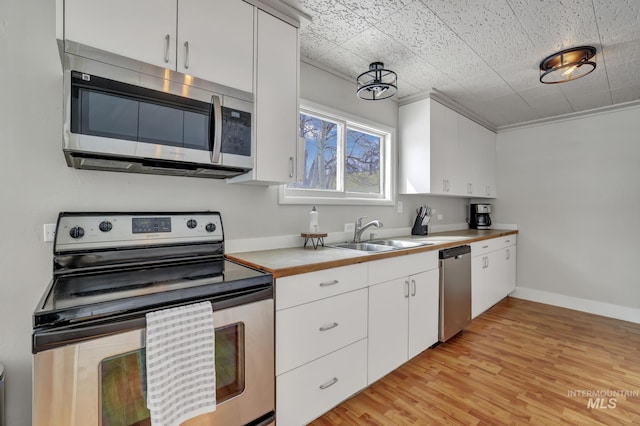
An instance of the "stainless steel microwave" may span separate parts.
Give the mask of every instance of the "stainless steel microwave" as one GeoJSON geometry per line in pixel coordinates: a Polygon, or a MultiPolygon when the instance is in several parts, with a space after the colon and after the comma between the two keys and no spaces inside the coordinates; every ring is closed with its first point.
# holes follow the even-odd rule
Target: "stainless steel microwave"
{"type": "Polygon", "coordinates": [[[76,168],[137,173],[146,173],[209,178],[228,178],[248,172],[253,166],[253,95],[248,93],[197,79],[191,76],[90,49],[92,59],[67,52],[62,55],[64,70],[64,153],[68,166],[76,168]]]}

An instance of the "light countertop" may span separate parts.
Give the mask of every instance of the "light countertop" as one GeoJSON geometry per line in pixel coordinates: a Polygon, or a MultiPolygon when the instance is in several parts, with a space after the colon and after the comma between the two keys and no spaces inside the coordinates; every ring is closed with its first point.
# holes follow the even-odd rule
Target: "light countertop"
{"type": "Polygon", "coordinates": [[[315,249],[309,244],[306,248],[300,247],[245,252],[226,254],[227,258],[257,269],[272,273],[275,278],[370,261],[375,260],[406,255],[420,252],[437,250],[478,241],[510,235],[517,234],[517,230],[502,230],[498,229],[482,230],[465,229],[461,230],[435,233],[424,236],[402,236],[384,239],[427,242],[434,244],[412,248],[372,253],[326,246],[315,249]]]}

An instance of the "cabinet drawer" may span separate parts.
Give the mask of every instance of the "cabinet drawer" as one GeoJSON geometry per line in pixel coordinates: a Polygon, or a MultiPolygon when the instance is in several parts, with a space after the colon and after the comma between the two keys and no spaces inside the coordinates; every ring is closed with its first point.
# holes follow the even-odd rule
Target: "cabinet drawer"
{"type": "Polygon", "coordinates": [[[369,285],[373,284],[385,282],[390,280],[415,274],[433,269],[438,268],[438,250],[426,252],[396,257],[369,262],[369,274],[370,280],[369,285]]]}
{"type": "Polygon", "coordinates": [[[516,244],[516,234],[508,236],[490,239],[472,243],[470,244],[471,248],[472,257],[486,254],[490,252],[511,246],[516,244]]]}
{"type": "Polygon", "coordinates": [[[277,424],[282,426],[303,425],[318,417],[366,386],[367,368],[367,349],[366,338],[276,378],[276,388],[277,424]]]}
{"type": "Polygon", "coordinates": [[[312,272],[280,278],[276,279],[275,290],[276,295],[275,300],[276,310],[278,310],[328,297],[366,287],[367,283],[367,267],[366,263],[362,263],[312,272]]]}
{"type": "Polygon", "coordinates": [[[350,344],[367,336],[367,315],[368,289],[361,289],[355,291],[276,312],[276,376],[350,344]]]}

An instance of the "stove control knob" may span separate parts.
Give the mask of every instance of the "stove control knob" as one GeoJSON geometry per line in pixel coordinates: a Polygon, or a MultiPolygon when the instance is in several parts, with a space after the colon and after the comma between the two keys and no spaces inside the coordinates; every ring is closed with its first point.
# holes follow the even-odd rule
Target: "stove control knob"
{"type": "Polygon", "coordinates": [[[99,225],[99,227],[100,231],[105,232],[109,232],[112,228],[113,227],[111,222],[107,221],[102,221],[99,225]]]}
{"type": "Polygon", "coordinates": [[[214,232],[216,229],[216,225],[213,223],[208,223],[205,228],[207,232],[214,232]]]}
{"type": "Polygon", "coordinates": [[[193,219],[191,219],[187,221],[187,226],[189,229],[193,229],[196,228],[197,224],[197,221],[193,219]]]}
{"type": "Polygon", "coordinates": [[[75,239],[83,237],[85,232],[83,228],[78,226],[74,226],[76,227],[71,228],[69,232],[69,235],[73,238],[75,239]]]}

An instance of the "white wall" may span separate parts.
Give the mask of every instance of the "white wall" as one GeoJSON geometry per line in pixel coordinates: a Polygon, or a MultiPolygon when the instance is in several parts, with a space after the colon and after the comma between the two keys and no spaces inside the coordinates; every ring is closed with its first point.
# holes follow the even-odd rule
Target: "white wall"
{"type": "MultiPolygon", "coordinates": [[[[66,167],[61,148],[62,72],[55,39],[54,1],[49,0],[2,0],[0,5],[0,207],[0,360],[6,368],[8,426],[22,426],[31,424],[31,314],[51,278],[52,244],[42,242],[42,224],[55,222],[58,212],[86,210],[146,211],[210,209],[222,211],[227,239],[292,235],[306,229],[310,206],[280,206],[277,202],[277,188],[231,185],[214,180],[76,170],[66,167]]],[[[356,100],[354,84],[303,64],[301,87],[302,97],[393,127],[397,125],[397,106],[392,100],[374,103],[356,100]]],[[[364,214],[383,221],[386,227],[410,227],[412,213],[419,204],[427,203],[445,214],[443,224],[464,222],[464,200],[404,196],[405,212],[399,215],[393,207],[355,207],[321,206],[321,226],[329,232],[342,231],[344,222],[353,222],[356,216],[364,214]]]]}
{"type": "Polygon", "coordinates": [[[640,321],[640,273],[638,267],[640,256],[640,228],[637,223],[640,216],[640,107],[590,115],[585,117],[499,132],[497,147],[498,189],[499,199],[494,203],[494,222],[517,223],[519,228],[517,270],[518,293],[526,297],[632,320],[640,321]]]}

